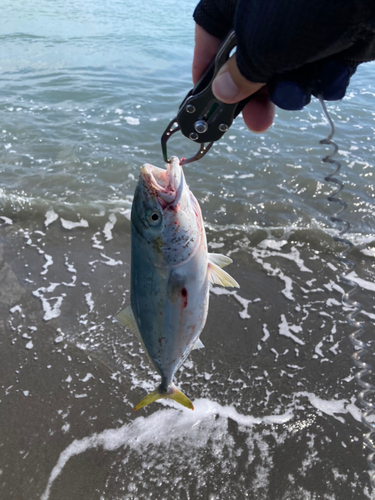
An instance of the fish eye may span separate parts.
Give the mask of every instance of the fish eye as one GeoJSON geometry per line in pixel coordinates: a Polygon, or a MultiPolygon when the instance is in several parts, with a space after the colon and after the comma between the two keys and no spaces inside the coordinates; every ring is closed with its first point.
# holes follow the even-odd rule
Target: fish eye
{"type": "Polygon", "coordinates": [[[162,217],[160,212],[156,210],[152,211],[148,214],[148,221],[150,225],[154,227],[159,225],[161,222],[162,217]]]}

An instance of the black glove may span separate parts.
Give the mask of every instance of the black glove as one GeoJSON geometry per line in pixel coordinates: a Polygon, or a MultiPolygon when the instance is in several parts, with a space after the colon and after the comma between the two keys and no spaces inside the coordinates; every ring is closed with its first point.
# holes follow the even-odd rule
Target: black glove
{"type": "Polygon", "coordinates": [[[293,110],[301,109],[310,102],[311,95],[321,95],[326,100],[343,99],[351,77],[360,63],[375,59],[375,0],[297,0],[201,0],[194,13],[194,20],[211,35],[222,39],[233,26],[238,39],[237,54],[237,64],[242,75],[252,82],[266,83],[269,89],[271,100],[278,106],[284,109],[293,110]]]}
{"type": "Polygon", "coordinates": [[[306,65],[295,71],[287,72],[280,76],[274,78],[268,83],[268,87],[271,101],[280,108],[287,110],[300,110],[310,102],[312,94],[316,97],[322,96],[323,100],[332,101],[342,99],[345,95],[351,77],[357,68],[357,64],[346,65],[331,59],[327,59],[317,63],[306,65]]]}

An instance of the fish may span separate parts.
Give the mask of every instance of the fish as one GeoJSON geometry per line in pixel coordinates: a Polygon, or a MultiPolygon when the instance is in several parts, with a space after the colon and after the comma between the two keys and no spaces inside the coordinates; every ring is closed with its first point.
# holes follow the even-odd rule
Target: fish
{"type": "Polygon", "coordinates": [[[200,336],[207,319],[209,299],[209,282],[228,287],[239,287],[238,283],[222,268],[233,261],[225,255],[208,253],[206,235],[201,210],[198,202],[188,187],[179,159],[173,156],[165,169],[148,164],[142,166],[138,182],[135,190],[131,213],[131,276],[130,305],[115,317],[137,335],[145,349],[151,362],[161,377],[161,384],[133,408],[137,410],[161,398],[169,398],[190,409],[194,409],[192,402],[173,383],[174,376],[194,348],[204,348],[200,336]]]}

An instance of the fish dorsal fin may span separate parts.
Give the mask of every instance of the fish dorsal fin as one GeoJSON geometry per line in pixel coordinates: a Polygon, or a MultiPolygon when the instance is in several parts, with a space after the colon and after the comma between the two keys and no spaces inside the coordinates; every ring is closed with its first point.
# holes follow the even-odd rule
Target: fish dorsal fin
{"type": "Polygon", "coordinates": [[[211,283],[220,285],[226,287],[234,287],[239,288],[239,284],[225,271],[213,262],[209,262],[208,267],[208,278],[211,283]]]}
{"type": "Polygon", "coordinates": [[[201,340],[199,339],[201,338],[198,338],[194,345],[192,350],[199,349],[201,349],[205,347],[201,340]]]}
{"type": "Polygon", "coordinates": [[[128,306],[117,315],[116,318],[118,321],[128,328],[140,338],[141,338],[141,335],[133,312],[131,306],[128,306]]]}
{"type": "Polygon", "coordinates": [[[215,264],[219,267],[221,268],[226,266],[232,263],[233,262],[231,258],[230,258],[225,255],[212,253],[208,253],[208,261],[211,263],[215,264]]]}

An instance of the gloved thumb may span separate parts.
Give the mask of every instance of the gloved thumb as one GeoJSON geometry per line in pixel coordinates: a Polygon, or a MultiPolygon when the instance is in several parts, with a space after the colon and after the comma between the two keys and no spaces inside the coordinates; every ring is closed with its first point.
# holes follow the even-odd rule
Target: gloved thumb
{"type": "Polygon", "coordinates": [[[230,104],[238,102],[258,91],[265,84],[261,83],[254,83],[246,79],[240,72],[237,66],[236,59],[236,54],[233,54],[219,71],[213,83],[212,88],[214,94],[216,98],[225,103],[230,104]]]}

